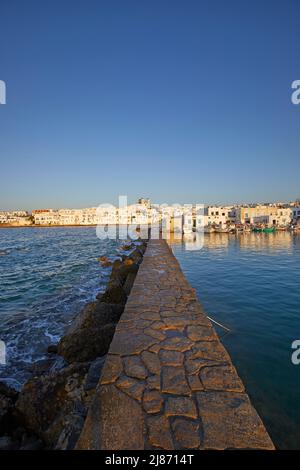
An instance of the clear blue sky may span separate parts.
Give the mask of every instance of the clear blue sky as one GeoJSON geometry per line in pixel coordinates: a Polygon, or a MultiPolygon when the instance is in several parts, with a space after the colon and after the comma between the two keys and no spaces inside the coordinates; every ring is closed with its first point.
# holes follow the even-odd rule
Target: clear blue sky
{"type": "Polygon", "coordinates": [[[299,46],[300,42],[300,2],[296,0],[218,0],[214,1],[134,0],[56,0],[46,1],[0,0],[0,78],[7,83],[7,105],[0,105],[0,209],[55,207],[81,207],[116,201],[119,194],[127,194],[131,202],[140,196],[149,196],[155,202],[191,202],[220,203],[275,200],[289,200],[300,196],[300,106],[291,105],[291,82],[300,78],[299,46]]]}

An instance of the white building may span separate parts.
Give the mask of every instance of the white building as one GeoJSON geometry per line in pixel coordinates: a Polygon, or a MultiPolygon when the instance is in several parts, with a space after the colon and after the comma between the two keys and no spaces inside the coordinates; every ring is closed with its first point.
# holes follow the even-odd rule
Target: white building
{"type": "Polygon", "coordinates": [[[59,225],[59,216],[58,211],[51,209],[44,209],[46,210],[40,209],[42,210],[36,210],[32,211],[33,220],[35,225],[59,225]]]}
{"type": "Polygon", "coordinates": [[[237,221],[243,224],[262,224],[270,226],[277,226],[284,227],[289,225],[291,221],[291,216],[292,212],[289,207],[282,207],[278,206],[274,205],[260,205],[244,207],[239,207],[237,211],[237,221]]]}
{"type": "Polygon", "coordinates": [[[233,217],[233,212],[232,214],[233,207],[231,206],[209,206],[205,208],[204,213],[204,224],[205,226],[216,225],[220,227],[218,228],[226,228],[228,224],[232,221],[233,217]]]}
{"type": "Polygon", "coordinates": [[[296,206],[291,209],[292,215],[292,219],[293,223],[297,223],[300,219],[300,206],[296,206]]]}
{"type": "Polygon", "coordinates": [[[31,225],[32,221],[27,211],[0,211],[0,224],[13,225],[17,226],[20,225],[31,225]]]}
{"type": "MultiPolygon", "coordinates": [[[[283,207],[277,207],[277,210],[274,216],[269,218],[269,225],[275,225],[279,227],[284,227],[289,226],[292,220],[292,212],[291,208],[283,207]]],[[[299,209],[299,216],[300,214],[300,207],[299,209]]]]}

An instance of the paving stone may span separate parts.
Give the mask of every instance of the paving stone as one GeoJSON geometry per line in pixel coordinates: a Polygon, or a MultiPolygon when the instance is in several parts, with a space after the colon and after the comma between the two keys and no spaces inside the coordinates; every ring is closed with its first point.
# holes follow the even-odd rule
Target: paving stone
{"type": "Polygon", "coordinates": [[[249,448],[264,449],[273,449],[274,447],[257,413],[251,405],[247,394],[228,392],[198,392],[196,396],[203,427],[204,438],[202,447],[206,449],[225,449],[232,448],[245,449],[249,448]]]}
{"type": "Polygon", "coordinates": [[[156,413],[160,413],[163,403],[162,397],[160,392],[155,390],[148,390],[146,389],[143,396],[143,405],[146,412],[150,414],[156,413]]]}
{"type": "Polygon", "coordinates": [[[184,354],[178,351],[168,350],[161,349],[159,353],[159,358],[162,364],[162,365],[179,366],[183,366],[184,358],[184,354]]]}
{"type": "Polygon", "coordinates": [[[231,362],[229,355],[225,349],[219,341],[201,341],[194,344],[191,350],[191,354],[189,356],[191,359],[200,358],[218,361],[223,362],[231,362]]]}
{"type": "Polygon", "coordinates": [[[102,385],[99,389],[91,406],[80,437],[75,448],[81,450],[97,449],[108,450],[118,450],[122,449],[133,450],[144,450],[144,423],[143,412],[140,404],[128,396],[121,392],[113,385],[102,385]]]}
{"type": "Polygon", "coordinates": [[[165,323],[161,321],[157,321],[151,324],[151,329],[160,330],[164,330],[165,328],[165,323]]]}
{"type": "Polygon", "coordinates": [[[181,397],[168,397],[166,401],[166,405],[165,414],[167,416],[183,416],[196,419],[198,416],[196,406],[192,398],[180,396],[181,397]]]}
{"type": "Polygon", "coordinates": [[[148,373],[141,360],[138,356],[131,356],[127,357],[123,358],[124,365],[124,369],[127,376],[139,379],[145,379],[148,375],[148,373]]]}
{"type": "Polygon", "coordinates": [[[190,395],[190,389],[188,385],[184,371],[183,367],[163,366],[162,369],[162,392],[167,393],[179,395],[190,395]]]}
{"type": "MultiPolygon", "coordinates": [[[[150,306],[150,302],[149,301],[149,305],[144,305],[143,308],[143,312],[149,312],[154,313],[152,312],[158,313],[160,310],[160,306],[158,302],[150,306]]],[[[150,295],[152,299],[153,297],[153,292],[157,291],[155,290],[159,291],[159,289],[154,287],[148,283],[149,287],[151,287],[150,290],[151,294],[150,295]]]]}
{"type": "Polygon", "coordinates": [[[193,341],[216,341],[217,338],[213,328],[206,327],[198,325],[196,326],[188,326],[187,329],[187,337],[193,341]]]}
{"type": "Polygon", "coordinates": [[[148,436],[149,442],[152,447],[167,450],[173,450],[174,448],[168,419],[164,416],[152,416],[147,419],[148,431],[148,436]]]}
{"type": "Polygon", "coordinates": [[[157,354],[159,352],[161,348],[161,344],[159,343],[155,343],[157,344],[151,345],[148,349],[149,351],[157,354]]]}
{"type": "Polygon", "coordinates": [[[214,366],[221,364],[217,361],[206,359],[199,358],[193,359],[187,358],[185,362],[185,368],[187,372],[188,375],[191,375],[198,374],[203,367],[214,366]]]}
{"type": "Polygon", "coordinates": [[[198,449],[200,446],[199,421],[193,421],[182,418],[177,418],[173,421],[172,426],[173,432],[178,449],[198,449]]]}
{"type": "Polygon", "coordinates": [[[112,354],[118,354],[126,356],[129,355],[138,354],[152,345],[155,344],[156,340],[146,335],[142,334],[131,334],[122,331],[117,334],[115,334],[112,342],[110,348],[109,352],[112,354]]]}
{"type": "Polygon", "coordinates": [[[204,387],[199,378],[198,375],[190,375],[192,376],[188,376],[188,382],[190,387],[192,391],[192,392],[199,391],[203,390],[204,388],[204,387]]]}
{"type": "Polygon", "coordinates": [[[145,365],[150,373],[153,374],[160,374],[160,368],[161,368],[159,359],[157,355],[157,354],[147,351],[143,351],[141,355],[142,360],[145,365]]]}
{"type": "Polygon", "coordinates": [[[215,366],[213,367],[206,367],[200,371],[200,376],[205,390],[223,390],[240,392],[244,392],[244,387],[233,366],[215,366]]]}
{"type": "Polygon", "coordinates": [[[140,402],[141,402],[143,393],[145,388],[145,384],[144,382],[128,377],[124,376],[120,378],[119,378],[117,382],[116,381],[116,386],[125,393],[129,395],[131,397],[140,402]]]}
{"type": "Polygon", "coordinates": [[[189,350],[193,346],[193,342],[186,338],[182,337],[170,337],[160,343],[160,347],[163,349],[171,350],[175,350],[183,352],[189,350]]]}
{"type": "Polygon", "coordinates": [[[160,377],[161,376],[156,375],[152,375],[147,378],[147,388],[150,390],[156,390],[160,391],[161,390],[160,377]]]}
{"type": "Polygon", "coordinates": [[[160,341],[164,340],[166,337],[164,332],[160,330],[149,328],[145,329],[144,328],[144,333],[149,336],[160,341]]]}
{"type": "Polygon", "coordinates": [[[175,329],[173,330],[178,329],[179,331],[183,331],[183,330],[187,324],[187,322],[185,318],[179,317],[175,317],[171,316],[173,317],[168,317],[164,319],[165,327],[166,330],[175,329]]]}
{"type": "Polygon", "coordinates": [[[175,309],[169,310],[162,310],[161,309],[160,314],[163,319],[175,317],[179,316],[180,317],[182,316],[182,312],[178,312],[176,307],[175,309]]]}
{"type": "Polygon", "coordinates": [[[161,319],[160,314],[155,312],[143,312],[140,316],[142,319],[154,321],[160,321],[161,319]]]}
{"type": "Polygon", "coordinates": [[[161,298],[161,304],[163,308],[167,308],[170,309],[175,308],[176,304],[176,300],[172,297],[161,298]]]}

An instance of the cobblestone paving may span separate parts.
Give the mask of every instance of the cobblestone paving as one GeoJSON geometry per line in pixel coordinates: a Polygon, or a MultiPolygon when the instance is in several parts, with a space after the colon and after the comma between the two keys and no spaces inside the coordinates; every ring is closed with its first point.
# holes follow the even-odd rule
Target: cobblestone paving
{"type": "Polygon", "coordinates": [[[107,449],[114,450],[129,449],[213,449],[248,448],[273,449],[273,445],[258,415],[252,406],[228,354],[203,311],[193,288],[189,285],[167,243],[161,240],[150,240],[124,312],[118,325],[108,354],[95,399],[91,407],[82,433],[77,445],[78,449],[107,449]]]}

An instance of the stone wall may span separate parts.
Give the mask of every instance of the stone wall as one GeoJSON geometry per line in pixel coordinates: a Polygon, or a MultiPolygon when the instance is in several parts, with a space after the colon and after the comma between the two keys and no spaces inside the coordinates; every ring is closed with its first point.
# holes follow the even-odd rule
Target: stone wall
{"type": "Polygon", "coordinates": [[[252,406],[228,354],[203,311],[193,288],[189,285],[167,243],[162,240],[150,240],[124,311],[116,329],[102,373],[96,394],[77,445],[77,449],[106,449],[110,450],[159,449],[167,450],[178,449],[242,449],[246,448],[263,449],[274,449],[273,445],[258,414],[252,406]]]}

